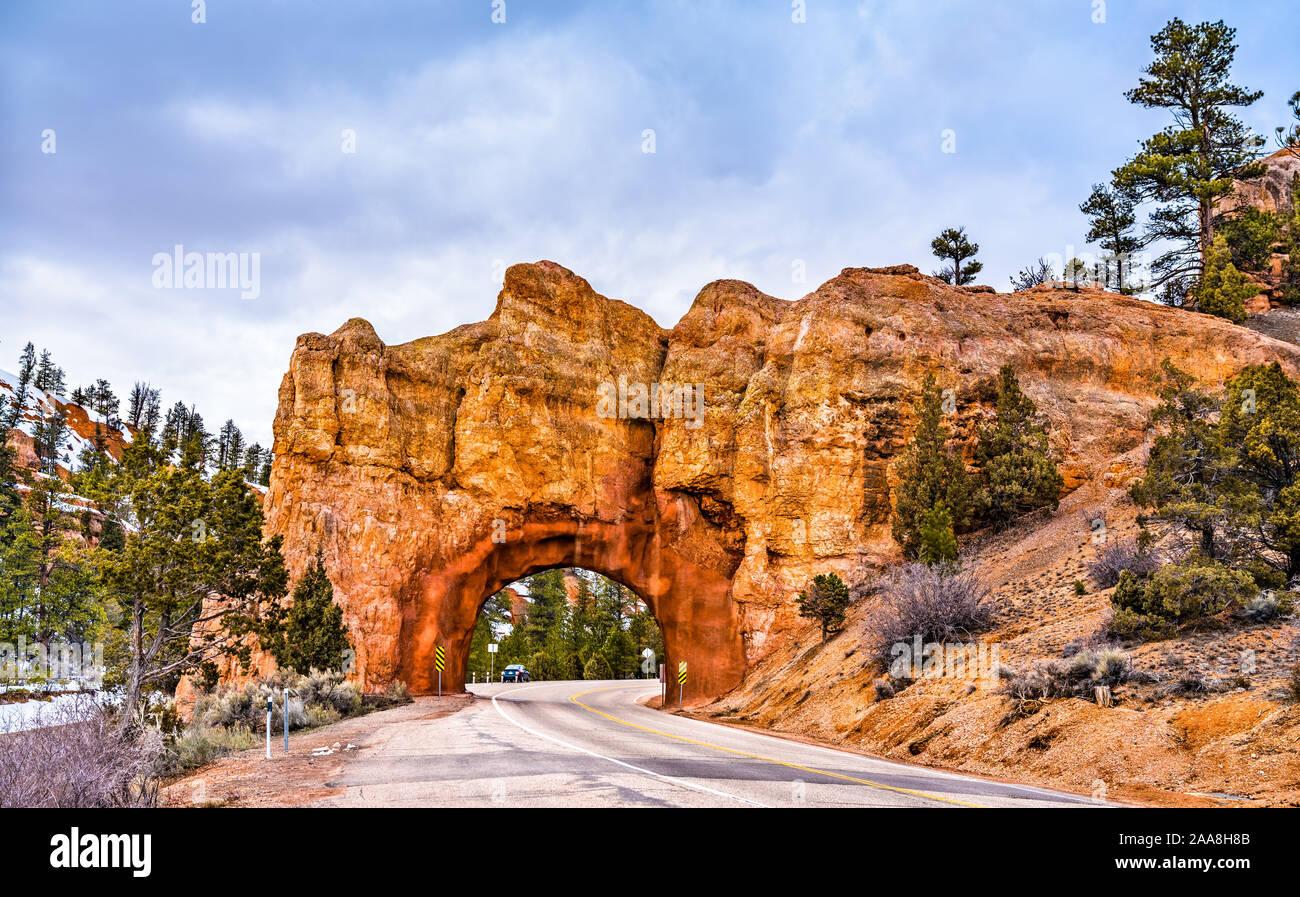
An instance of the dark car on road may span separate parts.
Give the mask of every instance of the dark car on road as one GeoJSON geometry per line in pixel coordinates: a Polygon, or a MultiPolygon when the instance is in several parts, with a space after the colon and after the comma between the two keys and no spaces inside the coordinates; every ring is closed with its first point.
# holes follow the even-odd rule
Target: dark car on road
{"type": "Polygon", "coordinates": [[[529,672],[522,664],[510,664],[502,671],[502,682],[530,682],[530,676],[529,672]]]}

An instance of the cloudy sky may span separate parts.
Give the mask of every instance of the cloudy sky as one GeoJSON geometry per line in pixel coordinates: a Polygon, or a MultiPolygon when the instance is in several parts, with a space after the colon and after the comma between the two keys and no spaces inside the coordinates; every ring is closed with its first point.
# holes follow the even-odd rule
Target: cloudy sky
{"type": "Polygon", "coordinates": [[[791,2],[381,2],[320,4],[285,0],[208,0],[199,24],[189,1],[12,2],[0,7],[0,368],[12,370],[27,339],[52,350],[74,384],[107,376],[123,395],[137,378],[162,387],[165,401],[195,402],[212,428],[232,416],[251,439],[269,443],[277,387],[298,333],[333,330],[351,315],[366,317],[390,344],[438,332],[490,315],[505,265],[547,257],[575,270],[606,295],[630,301],[671,327],[706,281],[736,276],[779,298],[797,299],[846,266],[911,263],[932,271],[929,241],[944,226],[965,225],[980,244],[984,282],[1006,290],[1009,276],[1037,256],[1084,248],[1078,202],[1165,120],[1122,99],[1150,58],[1148,38],[1169,18],[1224,19],[1239,29],[1236,81],[1266,93],[1243,117],[1265,134],[1287,118],[1286,100],[1299,86],[1300,16],[1293,3],[1099,2],[805,2],[806,22],[795,23],[791,2]],[[188,252],[259,253],[260,295],[247,300],[236,290],[155,288],[153,259],[179,244],[188,252]],[[943,152],[948,129],[957,151],[943,152]]]}

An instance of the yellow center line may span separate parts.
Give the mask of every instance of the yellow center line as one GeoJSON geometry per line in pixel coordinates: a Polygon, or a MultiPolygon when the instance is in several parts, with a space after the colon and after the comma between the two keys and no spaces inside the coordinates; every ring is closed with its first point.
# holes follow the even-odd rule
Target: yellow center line
{"type": "Polygon", "coordinates": [[[682,742],[814,774],[867,786],[878,789],[971,808],[984,808],[983,805],[967,802],[925,792],[885,784],[777,759],[671,733],[622,719],[588,705],[577,699],[593,693],[612,690],[624,690],[637,686],[608,686],[590,689],[571,695],[568,700],[586,710],[618,724],[682,742]]]}

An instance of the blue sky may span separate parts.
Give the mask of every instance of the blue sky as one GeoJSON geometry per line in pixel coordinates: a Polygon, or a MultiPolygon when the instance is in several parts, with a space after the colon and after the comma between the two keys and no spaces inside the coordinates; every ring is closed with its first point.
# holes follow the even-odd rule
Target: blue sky
{"type": "Polygon", "coordinates": [[[1005,291],[1011,274],[1038,256],[1084,248],[1079,201],[1165,120],[1122,99],[1150,58],[1149,37],[1175,14],[1189,21],[1224,18],[1238,29],[1237,82],[1266,92],[1242,117],[1265,134],[1287,119],[1286,100],[1299,86],[1300,14],[1292,3],[1108,2],[1103,23],[1094,24],[1093,1],[840,3],[806,0],[806,23],[793,23],[791,2],[555,3],[505,0],[505,24],[492,23],[493,0],[315,4],[285,0],[209,0],[204,24],[193,24],[190,0],[118,2],[8,2],[0,9],[0,368],[12,370],[25,340],[50,348],[76,384],[107,376],[124,395],[135,378],[163,387],[165,401],[195,402],[211,427],[232,416],[252,439],[268,443],[278,384],[298,333],[333,330],[349,316],[364,316],[390,344],[442,331],[491,314],[504,265],[548,257],[574,270],[607,295],[635,303],[671,327],[708,280],[737,276],[782,299],[799,298],[846,266],[909,263],[934,270],[928,242],[943,226],[964,225],[981,245],[982,281],[1005,291]],[[261,291],[255,300],[229,290],[159,290],[152,285],[153,256],[180,243],[189,251],[260,253],[261,291]],[[45,130],[55,131],[56,153],[41,152],[45,130]],[[354,131],[356,153],[343,153],[343,131],[354,131]],[[942,152],[944,130],[955,133],[956,153],[942,152]],[[654,130],[655,153],[642,152],[645,130],[654,130]]]}

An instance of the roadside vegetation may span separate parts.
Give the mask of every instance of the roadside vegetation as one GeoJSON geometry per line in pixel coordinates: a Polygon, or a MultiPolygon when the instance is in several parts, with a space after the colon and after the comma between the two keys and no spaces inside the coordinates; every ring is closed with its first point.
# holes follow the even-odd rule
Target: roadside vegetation
{"type": "Polygon", "coordinates": [[[340,672],[312,669],[303,675],[281,670],[271,677],[221,687],[198,696],[191,721],[186,727],[173,717],[160,719],[166,750],[166,773],[171,774],[189,771],[208,764],[227,754],[257,746],[265,735],[267,697],[272,699],[271,728],[273,734],[283,733],[287,714],[289,731],[315,728],[367,713],[409,703],[411,699],[404,683],[394,682],[382,695],[365,695],[340,672]],[[287,707],[283,696],[288,688],[287,707]]]}

